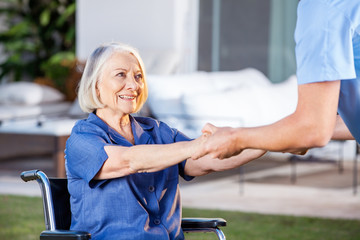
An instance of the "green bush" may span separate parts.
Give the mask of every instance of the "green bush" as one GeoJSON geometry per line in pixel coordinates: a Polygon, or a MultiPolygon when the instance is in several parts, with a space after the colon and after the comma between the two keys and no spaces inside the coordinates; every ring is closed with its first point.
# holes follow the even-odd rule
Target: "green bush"
{"type": "Polygon", "coordinates": [[[3,47],[4,55],[4,60],[0,64],[0,79],[6,76],[11,81],[17,81],[25,79],[33,80],[37,78],[50,78],[56,86],[60,88],[69,72],[69,67],[75,60],[75,0],[3,0],[0,6],[0,13],[3,19],[4,26],[4,30],[0,32],[0,43],[3,47]]]}

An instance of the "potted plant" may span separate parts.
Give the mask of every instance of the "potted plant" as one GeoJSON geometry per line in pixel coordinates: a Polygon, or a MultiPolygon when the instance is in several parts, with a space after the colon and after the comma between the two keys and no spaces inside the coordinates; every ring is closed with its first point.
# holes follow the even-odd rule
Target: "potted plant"
{"type": "Polygon", "coordinates": [[[39,81],[39,79],[57,88],[62,92],[66,92],[66,80],[69,75],[73,71],[76,64],[75,49],[75,0],[3,0],[0,7],[0,13],[3,17],[3,22],[5,26],[4,30],[0,32],[0,43],[3,47],[4,57],[0,64],[0,79],[6,78],[10,81],[20,81],[24,80],[39,81]]]}

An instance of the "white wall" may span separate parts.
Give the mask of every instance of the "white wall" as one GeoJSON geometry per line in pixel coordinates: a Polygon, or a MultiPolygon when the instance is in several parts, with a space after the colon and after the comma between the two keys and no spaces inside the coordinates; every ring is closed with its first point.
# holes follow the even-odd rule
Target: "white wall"
{"type": "Polygon", "coordinates": [[[159,66],[163,66],[164,71],[172,66],[164,66],[177,63],[177,72],[181,72],[192,71],[196,69],[197,43],[198,0],[117,0],[77,0],[76,27],[76,54],[79,59],[85,60],[92,51],[101,43],[112,41],[120,41],[131,45],[139,49],[140,53],[143,58],[149,72],[161,71],[159,66]],[[158,61],[157,65],[158,69],[154,69],[154,61],[158,61]],[[152,64],[150,67],[146,64],[152,64]]]}

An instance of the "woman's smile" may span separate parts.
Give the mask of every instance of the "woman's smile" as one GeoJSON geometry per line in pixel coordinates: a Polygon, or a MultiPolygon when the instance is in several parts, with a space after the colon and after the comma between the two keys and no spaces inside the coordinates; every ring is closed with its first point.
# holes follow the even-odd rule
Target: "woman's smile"
{"type": "Polygon", "coordinates": [[[119,98],[123,100],[131,101],[136,99],[136,96],[132,95],[119,95],[119,98]]]}

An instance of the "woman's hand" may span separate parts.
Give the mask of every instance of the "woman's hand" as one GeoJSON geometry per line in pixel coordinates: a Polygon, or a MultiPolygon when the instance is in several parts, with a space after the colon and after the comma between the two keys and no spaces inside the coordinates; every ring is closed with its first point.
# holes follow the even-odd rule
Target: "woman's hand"
{"type": "MultiPolygon", "coordinates": [[[[191,145],[192,145],[190,156],[192,156],[203,149],[204,148],[206,143],[208,139],[211,135],[211,133],[209,132],[203,132],[201,136],[191,141],[191,145]]],[[[197,159],[192,159],[195,160],[197,159]]]]}
{"type": "Polygon", "coordinates": [[[289,153],[297,155],[305,155],[308,151],[310,149],[300,149],[302,150],[289,151],[289,153]]]}
{"type": "Polygon", "coordinates": [[[227,170],[239,167],[251,161],[259,158],[264,155],[267,151],[256,149],[246,149],[237,155],[229,158],[224,159],[212,158],[209,154],[196,160],[188,159],[185,168],[185,174],[192,176],[200,176],[208,174],[212,172],[224,171],[227,170]]]}
{"type": "Polygon", "coordinates": [[[209,123],[207,123],[202,130],[203,133],[212,134],[206,138],[205,142],[198,152],[192,155],[192,159],[197,159],[205,155],[209,154],[213,158],[217,158],[221,159],[228,158],[232,156],[237,155],[244,149],[238,148],[236,140],[236,129],[229,127],[225,127],[219,128],[209,123]]]}

